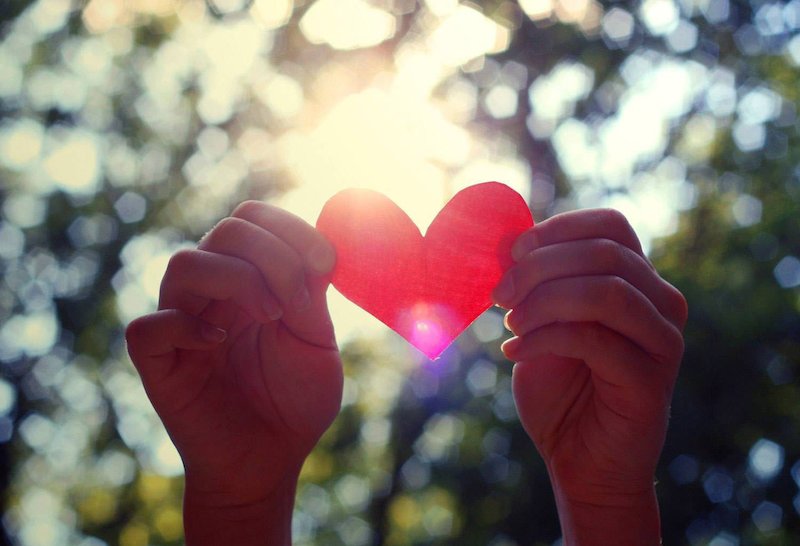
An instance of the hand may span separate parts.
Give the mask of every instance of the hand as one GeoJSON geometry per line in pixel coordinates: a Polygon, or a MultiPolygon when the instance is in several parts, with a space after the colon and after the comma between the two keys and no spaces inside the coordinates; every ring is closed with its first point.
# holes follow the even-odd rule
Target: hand
{"type": "Polygon", "coordinates": [[[623,544],[638,545],[659,544],[658,510],[654,492],[654,472],[665,438],[670,402],[683,350],[682,330],[687,316],[686,301],[678,291],[660,277],[643,254],[639,241],[623,216],[612,210],[585,210],[555,216],[521,235],[512,249],[517,264],[507,272],[494,292],[496,302],[511,310],[505,320],[515,336],[502,346],[507,357],[516,362],[513,373],[513,390],[521,422],[542,455],[553,483],[566,544],[623,544]]]}
{"type": "Polygon", "coordinates": [[[146,391],[183,460],[186,472],[185,525],[189,543],[289,544],[289,529],[296,482],[303,461],[338,413],[342,390],[342,367],[325,298],[328,281],[324,276],[332,269],[335,259],[334,249],[313,227],[287,212],[253,200],[242,204],[203,238],[196,249],[180,251],[172,257],[162,282],[158,312],[133,320],[126,332],[130,355],[141,376],[146,391]],[[248,536],[227,536],[215,517],[229,518],[246,535],[244,520],[260,521],[248,536]]]}

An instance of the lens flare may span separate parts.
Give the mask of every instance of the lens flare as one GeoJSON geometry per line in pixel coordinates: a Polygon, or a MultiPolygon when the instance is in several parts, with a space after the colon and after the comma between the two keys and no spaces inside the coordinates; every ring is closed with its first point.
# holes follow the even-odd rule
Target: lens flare
{"type": "Polygon", "coordinates": [[[445,305],[435,304],[417,303],[405,315],[402,321],[401,329],[409,333],[408,339],[414,346],[431,359],[437,359],[451,342],[453,338],[446,329],[449,323],[448,318],[452,314],[445,305]]]}

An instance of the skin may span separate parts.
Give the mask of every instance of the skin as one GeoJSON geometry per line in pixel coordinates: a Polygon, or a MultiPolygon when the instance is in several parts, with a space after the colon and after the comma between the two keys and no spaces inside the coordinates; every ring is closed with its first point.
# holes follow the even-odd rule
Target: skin
{"type": "MultiPolygon", "coordinates": [[[[187,544],[288,545],[297,478],[304,460],[338,413],[342,390],[342,368],[324,295],[335,260],[334,250],[313,227],[283,210],[258,202],[245,202],[212,229],[194,249],[176,253],[162,281],[159,311],[132,321],[126,333],[130,355],[141,376],[146,391],[177,448],[185,465],[184,522],[187,544]]],[[[493,294],[497,303],[509,309],[507,324],[516,336],[502,346],[509,359],[515,361],[513,387],[521,422],[543,456],[553,484],[566,546],[607,544],[610,536],[618,546],[659,544],[660,529],[652,477],[666,431],[669,404],[683,348],[681,331],[687,317],[684,297],[660,277],[643,255],[638,240],[623,216],[612,211],[596,210],[563,214],[544,221],[519,237],[513,249],[517,263],[506,273],[493,294]]]]}
{"type": "Polygon", "coordinates": [[[683,352],[682,330],[687,319],[687,304],[680,292],[663,280],[645,257],[635,234],[622,214],[612,210],[587,210],[561,214],[541,223],[519,237],[512,250],[517,262],[504,276],[493,294],[497,303],[510,310],[505,321],[515,336],[502,346],[507,357],[516,363],[513,372],[513,391],[521,422],[547,464],[556,499],[566,546],[608,544],[610,536],[618,546],[660,545],[659,515],[654,488],[654,472],[664,442],[672,393],[683,352]]]}
{"type": "Polygon", "coordinates": [[[282,210],[257,202],[245,202],[203,238],[196,249],[178,252],[170,262],[161,287],[159,311],[132,321],[126,333],[130,355],[140,374],[147,393],[182,458],[186,472],[184,515],[187,545],[216,544],[291,544],[290,528],[296,483],[303,461],[339,411],[342,389],[342,368],[325,299],[327,283],[323,276],[330,271],[336,258],[332,247],[312,226],[282,210]]]}

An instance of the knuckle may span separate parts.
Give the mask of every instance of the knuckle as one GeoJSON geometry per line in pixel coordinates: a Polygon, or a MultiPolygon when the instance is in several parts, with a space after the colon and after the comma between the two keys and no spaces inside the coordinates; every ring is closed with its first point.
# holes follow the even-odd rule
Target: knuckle
{"type": "Polygon", "coordinates": [[[139,342],[143,337],[144,332],[142,331],[145,330],[147,317],[146,316],[137,318],[130,322],[127,326],[124,333],[125,338],[128,348],[129,354],[133,355],[139,342]]]}
{"type": "Polygon", "coordinates": [[[615,209],[608,208],[604,209],[601,209],[601,220],[604,227],[614,234],[625,236],[629,238],[638,239],[635,232],[628,219],[623,213],[615,209]]]}
{"type": "Polygon", "coordinates": [[[243,228],[247,222],[241,218],[235,217],[226,217],[219,221],[203,238],[201,242],[207,245],[215,243],[221,238],[225,238],[236,233],[243,228]]]}
{"type": "Polygon", "coordinates": [[[664,302],[665,316],[676,325],[679,331],[682,331],[688,319],[689,308],[688,307],[688,302],[684,295],[675,287],[664,279],[660,279],[665,295],[663,296],[664,302]]]}
{"type": "Polygon", "coordinates": [[[519,260],[517,268],[522,269],[527,273],[529,271],[534,271],[540,267],[540,254],[532,250],[526,249],[524,254],[519,260]]]}
{"type": "Polygon", "coordinates": [[[264,285],[264,277],[257,267],[249,262],[242,263],[242,269],[240,273],[244,282],[249,286],[261,290],[264,285]]]}
{"type": "Polygon", "coordinates": [[[535,243],[536,237],[536,233],[533,228],[528,228],[517,237],[515,244],[525,249],[529,249],[533,247],[535,243]]]}
{"type": "Polygon", "coordinates": [[[600,210],[600,214],[602,215],[602,221],[608,226],[616,228],[625,228],[630,226],[626,217],[624,214],[617,210],[612,208],[605,208],[600,210]]]}
{"type": "Polygon", "coordinates": [[[255,200],[246,200],[238,205],[231,214],[232,217],[245,218],[249,218],[258,213],[266,208],[266,205],[262,202],[255,200]]]}
{"type": "Polygon", "coordinates": [[[303,263],[300,257],[294,253],[288,253],[282,259],[282,266],[278,278],[278,286],[293,293],[297,292],[305,283],[305,275],[303,263]]]}
{"type": "Polygon", "coordinates": [[[166,271],[168,275],[170,272],[177,273],[190,269],[191,265],[194,260],[194,251],[189,249],[181,249],[174,253],[170,258],[168,262],[166,271]]]}
{"type": "Polygon", "coordinates": [[[689,308],[687,299],[685,297],[679,290],[671,285],[669,285],[673,294],[671,298],[676,309],[680,327],[682,329],[685,325],[688,319],[689,308]]]}
{"type": "Polygon", "coordinates": [[[211,233],[216,232],[234,230],[240,229],[246,222],[246,221],[238,217],[229,216],[220,220],[211,233]]]}
{"type": "Polygon", "coordinates": [[[633,295],[631,292],[629,283],[622,278],[617,276],[611,276],[605,281],[604,292],[606,296],[608,305],[613,309],[621,308],[627,311],[633,303],[633,295]]]}
{"type": "Polygon", "coordinates": [[[608,239],[601,239],[597,241],[596,254],[596,258],[608,271],[616,271],[625,265],[626,261],[626,257],[620,244],[608,239]]]}
{"type": "Polygon", "coordinates": [[[135,319],[126,326],[124,334],[126,341],[129,345],[134,342],[138,336],[139,327],[137,323],[139,319],[135,319]]]}

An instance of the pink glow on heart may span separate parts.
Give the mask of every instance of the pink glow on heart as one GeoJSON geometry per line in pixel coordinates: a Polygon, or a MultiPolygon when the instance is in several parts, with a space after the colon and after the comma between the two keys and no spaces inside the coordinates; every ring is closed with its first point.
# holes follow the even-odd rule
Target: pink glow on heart
{"type": "Polygon", "coordinates": [[[409,340],[411,344],[431,359],[436,359],[453,340],[452,336],[447,335],[445,325],[453,318],[453,313],[448,311],[446,306],[419,302],[409,311],[404,313],[399,322],[398,332],[409,340]]]}

